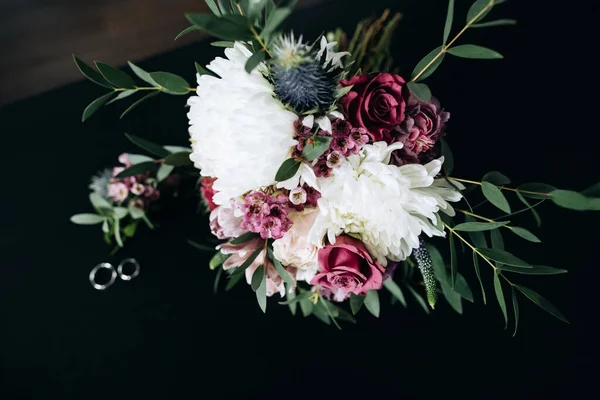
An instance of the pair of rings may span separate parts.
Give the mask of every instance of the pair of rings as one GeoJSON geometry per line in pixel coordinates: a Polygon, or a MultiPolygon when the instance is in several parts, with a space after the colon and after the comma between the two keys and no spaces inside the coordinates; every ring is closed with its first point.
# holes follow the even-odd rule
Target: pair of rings
{"type": "Polygon", "coordinates": [[[112,264],[106,262],[96,265],[91,271],[89,275],[89,280],[92,286],[97,290],[104,290],[111,286],[116,280],[118,275],[123,281],[129,281],[138,276],[140,271],[140,264],[134,258],[128,258],[121,262],[116,269],[112,264]],[[96,282],[96,274],[102,269],[107,269],[110,273],[110,278],[107,283],[101,284],[96,282]],[[128,274],[123,271],[130,264],[133,268],[133,272],[128,274]]]}

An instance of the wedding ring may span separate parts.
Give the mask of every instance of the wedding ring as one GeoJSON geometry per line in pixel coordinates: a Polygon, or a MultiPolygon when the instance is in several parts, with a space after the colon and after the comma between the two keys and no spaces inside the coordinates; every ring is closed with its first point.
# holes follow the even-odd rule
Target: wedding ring
{"type": "Polygon", "coordinates": [[[138,276],[140,271],[140,266],[138,262],[133,258],[129,258],[124,260],[119,264],[117,269],[118,273],[118,274],[122,280],[129,281],[138,276]],[[134,270],[131,274],[127,274],[123,273],[123,268],[129,264],[133,264],[134,270]]]}
{"type": "Polygon", "coordinates": [[[111,286],[115,282],[117,275],[117,273],[114,268],[110,263],[100,263],[93,268],[89,275],[89,280],[93,287],[98,290],[104,290],[111,286]],[[111,272],[111,276],[109,281],[104,284],[100,284],[95,281],[96,276],[97,272],[102,269],[107,269],[111,272]]]}

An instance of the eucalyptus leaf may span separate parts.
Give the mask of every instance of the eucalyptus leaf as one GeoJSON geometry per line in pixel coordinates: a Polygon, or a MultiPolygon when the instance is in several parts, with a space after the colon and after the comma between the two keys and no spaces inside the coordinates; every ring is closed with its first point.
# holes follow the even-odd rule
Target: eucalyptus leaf
{"type": "Polygon", "coordinates": [[[293,9],[286,7],[282,7],[280,3],[280,6],[271,12],[268,18],[262,31],[261,36],[268,41],[270,37],[289,16],[293,9]]]}
{"type": "Polygon", "coordinates": [[[405,308],[407,307],[407,303],[404,295],[400,287],[391,279],[388,279],[383,282],[383,286],[402,304],[405,308]]]}
{"type": "Polygon", "coordinates": [[[528,201],[521,193],[521,192],[517,191],[516,194],[519,199],[532,213],[536,222],[538,227],[542,226],[541,225],[541,219],[538,212],[537,212],[534,207],[536,206],[531,206],[531,205],[528,201]]]}
{"type": "Polygon", "coordinates": [[[492,248],[502,250],[504,250],[504,243],[502,235],[500,231],[499,230],[495,230],[490,232],[490,236],[492,248]]]}
{"type": "Polygon", "coordinates": [[[228,282],[225,289],[227,291],[231,290],[238,282],[244,278],[245,275],[242,273],[235,274],[235,273],[230,275],[228,282]]]}
{"type": "Polygon", "coordinates": [[[217,16],[221,16],[221,12],[218,7],[214,0],[205,0],[206,3],[212,12],[217,16]]]}
{"type": "Polygon", "coordinates": [[[127,158],[130,163],[135,165],[136,164],[143,162],[154,161],[154,159],[150,157],[144,155],[136,154],[127,154],[127,158]]]}
{"type": "MultiPolygon", "coordinates": [[[[195,242],[191,240],[188,240],[187,243],[193,247],[201,251],[212,252],[216,251],[215,250],[215,246],[210,246],[195,242]]],[[[221,252],[217,253],[218,254],[221,252]]],[[[213,269],[215,268],[210,268],[213,269]]]]}
{"type": "Polygon", "coordinates": [[[266,6],[267,0],[248,0],[247,2],[248,4],[246,8],[246,13],[244,13],[248,16],[249,20],[253,22],[255,20],[260,17],[263,11],[266,6]]]}
{"type": "Polygon", "coordinates": [[[492,8],[494,4],[494,0],[476,0],[469,10],[467,14],[467,23],[472,24],[481,20],[487,15],[492,8]]]}
{"type": "Polygon", "coordinates": [[[251,73],[258,65],[266,59],[266,55],[265,51],[261,49],[261,50],[256,51],[252,56],[248,58],[245,65],[245,69],[247,73],[251,73]]]}
{"type": "Polygon", "coordinates": [[[224,17],[226,16],[218,17],[212,14],[207,14],[189,13],[185,15],[189,22],[211,35],[226,41],[241,41],[250,40],[252,36],[248,26],[242,26],[224,17]]]}
{"type": "Polygon", "coordinates": [[[328,149],[332,140],[331,136],[318,135],[313,138],[312,143],[306,144],[303,150],[302,154],[304,158],[308,161],[312,161],[316,159],[326,152],[328,149]]]}
{"type": "Polygon", "coordinates": [[[556,190],[550,193],[550,199],[557,205],[564,208],[579,211],[596,211],[600,210],[600,198],[588,197],[578,192],[566,190],[556,190]]]}
{"type": "Polygon", "coordinates": [[[264,265],[260,265],[254,272],[251,279],[251,286],[252,290],[256,292],[259,287],[262,283],[263,279],[265,279],[265,274],[264,265]]]}
{"type": "Polygon", "coordinates": [[[156,176],[156,178],[159,183],[161,182],[169,176],[175,167],[170,165],[162,164],[160,164],[156,176]]]}
{"type": "Polygon", "coordinates": [[[88,79],[94,83],[100,86],[107,87],[105,88],[113,89],[113,87],[102,75],[73,54],[73,59],[80,72],[88,79]]]}
{"type": "Polygon", "coordinates": [[[137,93],[137,89],[128,89],[122,91],[114,98],[106,103],[106,105],[112,104],[114,102],[121,100],[130,96],[136,93],[137,93]]]}
{"type": "Polygon", "coordinates": [[[500,186],[510,184],[510,179],[501,173],[497,171],[492,171],[488,173],[482,178],[482,181],[484,181],[492,183],[492,184],[500,186]]]}
{"type": "Polygon", "coordinates": [[[444,157],[444,163],[443,165],[446,175],[450,175],[452,173],[454,166],[454,158],[450,148],[445,139],[441,139],[441,150],[442,154],[444,157]]]}
{"type": "Polygon", "coordinates": [[[110,228],[109,224],[108,219],[104,219],[103,223],[102,224],[102,231],[106,234],[108,234],[110,232],[110,228]]]}
{"type": "Polygon", "coordinates": [[[437,280],[441,282],[448,282],[448,275],[446,270],[446,266],[443,258],[440,252],[435,246],[430,243],[426,243],[425,246],[428,252],[434,269],[434,273],[437,280]]]}
{"type": "Polygon", "coordinates": [[[300,167],[301,162],[291,158],[283,162],[281,166],[278,170],[276,174],[275,179],[278,183],[289,179],[293,177],[296,173],[300,167]]]}
{"type": "Polygon", "coordinates": [[[407,284],[408,285],[405,285],[407,289],[422,308],[425,312],[425,313],[429,314],[430,313],[430,309],[428,305],[422,296],[411,286],[407,284]]]}
{"type": "Polygon", "coordinates": [[[449,0],[448,9],[445,24],[443,38],[443,45],[446,45],[452,26],[454,11],[454,0],[449,0]]]}
{"type": "Polygon", "coordinates": [[[506,198],[500,189],[496,186],[488,182],[481,182],[481,188],[483,193],[486,199],[495,206],[509,215],[511,213],[511,209],[509,204],[506,198]]]}
{"type": "Polygon", "coordinates": [[[171,154],[166,157],[163,162],[164,164],[169,165],[176,167],[180,167],[185,166],[192,165],[192,161],[190,159],[190,152],[186,151],[184,152],[180,152],[171,154]]]}
{"type": "Polygon", "coordinates": [[[510,253],[500,249],[494,248],[495,249],[485,248],[478,248],[477,250],[484,256],[492,260],[497,261],[503,264],[510,265],[517,267],[528,268],[532,268],[532,266],[524,261],[516,257],[510,253]]]}
{"type": "Polygon", "coordinates": [[[189,92],[188,88],[189,86],[187,81],[177,75],[167,72],[159,72],[150,72],[150,76],[161,88],[162,86],[164,92],[169,94],[176,95],[187,95],[189,92]]]}
{"type": "Polygon", "coordinates": [[[129,208],[129,213],[134,220],[136,220],[141,219],[145,217],[145,213],[143,209],[131,205],[129,208]]]}
{"type": "Polygon", "coordinates": [[[82,122],[84,122],[88,119],[105,104],[108,99],[113,96],[114,92],[110,92],[96,99],[87,106],[84,110],[82,114],[82,122]]]}
{"type": "Polygon", "coordinates": [[[457,293],[464,299],[468,301],[473,303],[474,301],[474,297],[472,292],[466,280],[463,275],[459,273],[458,272],[455,286],[453,290],[457,293]]]}
{"type": "Polygon", "coordinates": [[[160,157],[166,157],[171,153],[163,147],[155,143],[139,137],[134,135],[128,134],[126,132],[125,137],[137,146],[149,152],[150,153],[160,157]]]}
{"type": "Polygon", "coordinates": [[[454,238],[454,234],[450,234],[449,237],[449,242],[451,262],[450,277],[450,285],[453,289],[455,287],[457,272],[457,258],[455,245],[454,238]]]}
{"type": "Polygon", "coordinates": [[[476,275],[480,284],[480,286],[482,294],[484,304],[487,304],[487,301],[486,294],[482,278],[481,277],[478,255],[477,253],[473,252],[473,263],[476,275]]]}
{"type": "Polygon", "coordinates": [[[154,161],[145,161],[147,162],[142,162],[138,164],[133,165],[127,168],[116,175],[116,178],[122,178],[140,175],[145,174],[145,173],[154,169],[156,165],[154,161]]]}
{"type": "Polygon", "coordinates": [[[162,147],[171,153],[175,153],[184,152],[190,153],[192,152],[191,148],[187,147],[179,146],[174,146],[166,145],[162,147]]]}
{"type": "Polygon", "coordinates": [[[202,30],[199,26],[195,25],[192,25],[186,28],[178,34],[176,36],[174,40],[176,41],[182,37],[192,32],[202,30]]]}
{"type": "Polygon", "coordinates": [[[460,295],[456,291],[452,289],[448,283],[444,282],[441,284],[442,292],[446,300],[451,306],[458,314],[462,314],[463,310],[462,305],[462,300],[460,295]]]}
{"type": "Polygon", "coordinates": [[[517,188],[523,196],[530,198],[539,199],[545,199],[549,198],[551,192],[552,192],[558,189],[552,186],[542,183],[527,183],[522,185],[517,188]]]}
{"type": "Polygon", "coordinates": [[[538,243],[542,241],[534,235],[534,234],[527,230],[523,228],[519,227],[509,227],[509,228],[512,232],[525,239],[531,242],[538,243]]]}
{"type": "Polygon", "coordinates": [[[276,270],[279,275],[284,281],[287,285],[289,287],[295,287],[296,283],[289,273],[285,270],[284,266],[281,263],[275,256],[272,249],[268,247],[268,254],[276,268],[276,270]]]}
{"type": "Polygon", "coordinates": [[[256,295],[258,303],[263,313],[266,313],[267,304],[266,287],[266,277],[264,273],[263,272],[262,277],[262,278],[259,285],[256,290],[256,295]]]}
{"type": "Polygon", "coordinates": [[[417,64],[412,73],[412,78],[417,82],[425,79],[431,75],[439,66],[442,62],[445,56],[445,52],[440,54],[442,47],[440,46],[433,50],[428,54],[417,64]]]}
{"type": "Polygon", "coordinates": [[[456,46],[448,49],[447,50],[448,53],[458,57],[474,59],[502,59],[503,57],[500,53],[488,48],[476,45],[468,44],[456,46]]]}
{"type": "Polygon", "coordinates": [[[597,183],[587,188],[580,193],[584,195],[584,196],[591,197],[600,197],[600,183],[597,183]]]}
{"type": "MultiPolygon", "coordinates": [[[[293,301],[296,297],[295,289],[287,285],[285,286],[286,294],[286,299],[289,301],[293,301]]],[[[298,303],[296,302],[290,302],[288,305],[289,308],[291,313],[295,316],[296,314],[298,303]]]]}
{"type": "Polygon", "coordinates": [[[210,270],[213,270],[218,268],[222,266],[225,261],[229,258],[229,255],[225,255],[220,251],[218,251],[211,259],[209,262],[209,266],[210,270]]]}
{"type": "MultiPolygon", "coordinates": [[[[488,247],[486,237],[485,239],[485,234],[481,231],[470,231],[472,232],[468,232],[469,238],[470,238],[472,243],[477,247],[488,247]]],[[[465,215],[465,221],[468,223],[473,223],[477,222],[474,218],[469,215],[465,215]]]]}
{"type": "Polygon", "coordinates": [[[555,275],[569,272],[567,270],[554,268],[545,266],[533,266],[530,268],[514,267],[514,266],[498,264],[498,268],[504,271],[512,272],[521,274],[530,275],[555,275]]]}
{"type": "Polygon", "coordinates": [[[506,225],[511,221],[500,221],[498,222],[471,222],[463,223],[456,225],[453,229],[457,231],[473,232],[493,230],[506,225]]]}
{"type": "Polygon", "coordinates": [[[95,64],[98,70],[106,80],[116,88],[125,88],[130,89],[135,88],[135,81],[126,73],[118,69],[104,63],[95,61],[95,64]]]}
{"type": "Polygon", "coordinates": [[[233,245],[245,243],[259,236],[259,234],[257,233],[251,232],[247,232],[230,241],[230,244],[235,244],[233,245]]]}
{"type": "Polygon", "coordinates": [[[492,27],[501,26],[512,25],[516,25],[517,21],[513,19],[500,19],[498,20],[490,21],[488,22],[475,24],[471,25],[471,28],[477,28],[492,27]]]}
{"type": "Polygon", "coordinates": [[[223,271],[222,269],[218,269],[217,271],[213,285],[213,293],[215,294],[217,293],[219,284],[223,271]]]}
{"type": "Polygon", "coordinates": [[[365,298],[364,304],[368,311],[373,315],[378,318],[380,314],[380,305],[379,298],[377,290],[369,290],[366,295],[365,298]]]}
{"type": "Polygon", "coordinates": [[[514,328],[513,337],[515,337],[517,332],[519,319],[519,307],[518,300],[516,294],[516,292],[513,286],[511,286],[511,292],[513,308],[515,324],[514,328]]]}
{"type": "Polygon", "coordinates": [[[105,199],[98,194],[96,193],[90,193],[89,198],[90,201],[93,207],[98,211],[104,210],[108,210],[112,212],[112,205],[105,199]]]}
{"type": "Polygon", "coordinates": [[[329,307],[328,303],[330,304],[332,303],[327,302],[323,297],[319,297],[320,304],[324,307],[329,317],[336,327],[341,330],[341,328],[337,322],[335,312],[329,307]]]}
{"type": "Polygon", "coordinates": [[[158,87],[159,85],[152,78],[149,73],[144,70],[133,63],[129,61],[128,60],[128,64],[136,76],[153,87],[158,87]]]}
{"type": "Polygon", "coordinates": [[[505,330],[508,324],[508,320],[506,304],[501,283],[500,281],[498,272],[494,272],[494,286],[496,297],[503,314],[505,321],[505,330]]]}
{"type": "Polygon", "coordinates": [[[230,41],[217,41],[210,43],[212,45],[210,46],[219,47],[229,48],[234,47],[234,42],[230,41]]]}
{"type": "Polygon", "coordinates": [[[314,307],[314,303],[306,297],[304,297],[299,301],[301,310],[304,317],[307,317],[313,313],[314,307]]]}
{"type": "Polygon", "coordinates": [[[555,307],[546,299],[537,293],[530,289],[513,283],[513,286],[526,296],[530,300],[541,308],[565,323],[570,323],[559,310],[555,307]]]}
{"type": "Polygon", "coordinates": [[[83,225],[93,225],[102,223],[105,221],[105,217],[95,214],[77,214],[75,215],[74,215],[70,218],[71,222],[76,224],[83,225]]]}
{"type": "Polygon", "coordinates": [[[129,213],[128,209],[124,207],[115,207],[113,208],[114,216],[117,219],[122,219],[126,217],[129,213]]]}
{"type": "Polygon", "coordinates": [[[431,92],[429,88],[426,84],[413,82],[412,81],[407,83],[407,85],[409,89],[416,97],[422,101],[427,103],[431,101],[431,92]]]}
{"type": "Polygon", "coordinates": [[[129,107],[120,115],[120,119],[124,118],[126,115],[138,106],[143,102],[153,97],[157,96],[160,92],[158,90],[150,92],[143,97],[138,100],[129,107]]]}

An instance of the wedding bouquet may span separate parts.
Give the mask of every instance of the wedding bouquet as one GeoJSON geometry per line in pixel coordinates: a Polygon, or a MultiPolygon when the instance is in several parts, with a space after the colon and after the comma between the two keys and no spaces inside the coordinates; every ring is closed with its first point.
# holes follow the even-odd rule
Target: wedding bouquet
{"type": "Polygon", "coordinates": [[[244,279],[256,295],[261,310],[266,311],[268,297],[278,295],[294,314],[299,305],[304,316],[313,315],[329,324],[342,320],[351,321],[363,305],[375,316],[380,316],[379,291],[385,287],[396,301],[406,306],[406,292],[427,312],[435,306],[440,294],[458,313],[462,312],[462,300],[474,301],[474,294],[457,268],[459,251],[470,251],[484,303],[487,299],[486,284],[490,281],[504,317],[508,322],[507,296],[512,305],[516,328],[519,316],[518,297],[522,295],[564,322],[566,318],[541,295],[515,282],[519,274],[542,275],[561,274],[566,270],[531,264],[505,251],[502,233],[513,234],[533,243],[540,240],[528,230],[510,223],[510,216],[529,210],[540,224],[536,207],[546,199],[572,210],[600,210],[600,185],[579,193],[535,182],[511,188],[509,178],[498,172],[489,172],[479,181],[452,177],[453,158],[445,139],[450,115],[422,81],[432,74],[447,55],[475,59],[497,59],[503,56],[487,47],[455,43],[467,29],[515,24],[515,20],[485,20],[492,8],[505,0],[476,0],[468,12],[465,24],[451,40],[455,1],[450,0],[441,45],[422,58],[409,77],[399,75],[393,68],[389,47],[401,14],[384,13],[380,18],[363,20],[350,38],[340,29],[309,40],[294,32],[283,32],[280,27],[292,11],[294,1],[252,0],[206,0],[212,14],[187,14],[192,25],[179,35],[200,29],[220,39],[212,45],[224,48],[224,57],[218,57],[204,67],[196,63],[197,87],[191,88],[183,78],[167,72],[147,72],[130,62],[133,73],[146,84],[140,87],[129,74],[96,61],[97,71],[76,57],[75,62],[86,77],[110,90],[83,110],[84,121],[103,105],[145,92],[125,113],[157,94],[188,95],[191,148],[159,145],[129,134],[131,140],[153,156],[125,154],[118,159],[123,165],[93,179],[91,200],[98,214],[78,214],[71,219],[78,224],[101,224],[107,241],[123,245],[124,238],[132,236],[139,221],[150,223],[151,206],[157,203],[165,187],[176,188],[180,176],[187,176],[194,167],[199,171],[199,194],[209,214],[211,232],[219,241],[209,267],[218,270],[216,286],[223,270],[228,277],[227,290],[244,279]],[[497,210],[496,217],[477,215],[465,195],[478,195],[497,210]],[[450,256],[447,263],[431,238],[446,238],[450,256]],[[515,199],[523,206],[515,211],[515,199]]]}

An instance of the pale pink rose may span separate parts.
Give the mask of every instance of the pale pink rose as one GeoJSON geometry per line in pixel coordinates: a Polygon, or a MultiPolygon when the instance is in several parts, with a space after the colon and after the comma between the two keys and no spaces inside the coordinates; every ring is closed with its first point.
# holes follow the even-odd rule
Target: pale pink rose
{"type": "Polygon", "coordinates": [[[134,183],[131,187],[130,189],[133,194],[136,195],[140,195],[144,193],[145,189],[144,185],[143,185],[139,183],[134,183]]]}
{"type": "Polygon", "coordinates": [[[128,158],[128,157],[127,153],[123,153],[119,156],[118,160],[119,162],[127,167],[131,166],[132,165],[128,158]]]}
{"type": "Polygon", "coordinates": [[[286,232],[282,238],[274,241],[273,246],[274,256],[285,266],[297,268],[296,275],[297,279],[310,282],[317,272],[319,268],[318,255],[319,248],[313,244],[308,240],[308,233],[311,229],[320,210],[312,208],[299,212],[292,212],[289,216],[293,223],[292,227],[286,232]]]}
{"type": "Polygon", "coordinates": [[[113,175],[113,177],[117,176],[120,172],[124,171],[126,169],[123,167],[113,167],[112,177],[113,175]]]}
{"type": "Polygon", "coordinates": [[[117,202],[121,202],[125,200],[128,196],[129,193],[127,187],[124,183],[120,182],[115,182],[117,183],[112,183],[108,185],[108,194],[113,200],[117,202]]]}
{"type": "Polygon", "coordinates": [[[247,232],[247,231],[241,228],[241,224],[243,221],[243,217],[236,217],[234,214],[234,209],[230,208],[226,208],[219,206],[211,211],[209,219],[211,231],[219,240],[238,237],[247,232]]]}

